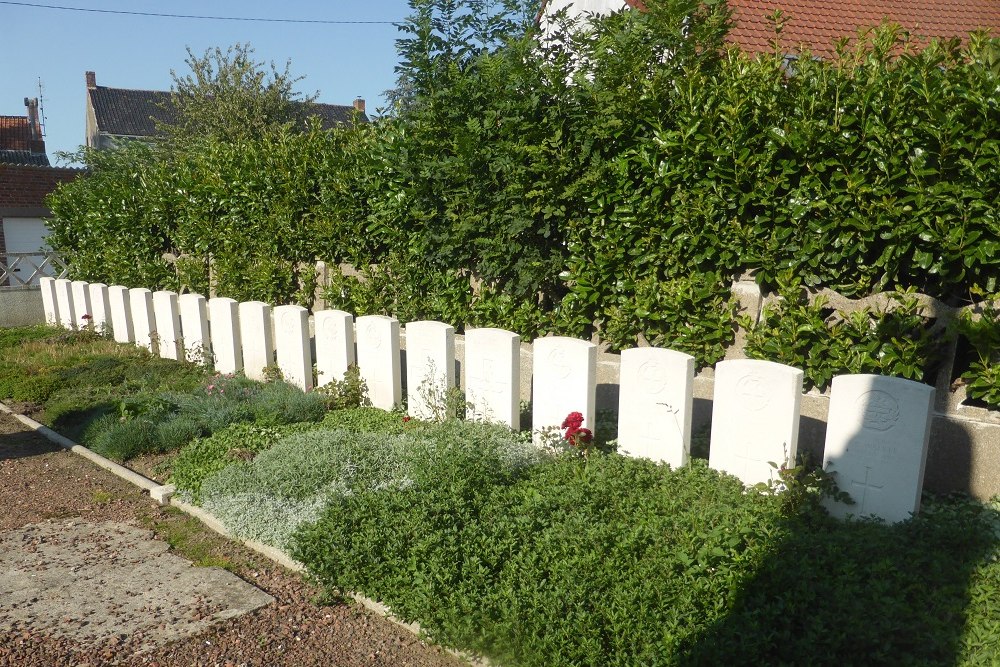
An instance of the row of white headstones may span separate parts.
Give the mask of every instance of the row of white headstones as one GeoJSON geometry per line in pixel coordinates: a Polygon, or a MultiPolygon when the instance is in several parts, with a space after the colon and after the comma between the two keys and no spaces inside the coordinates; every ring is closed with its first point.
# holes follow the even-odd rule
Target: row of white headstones
{"type": "MultiPolygon", "coordinates": [[[[266,368],[277,364],[285,380],[308,391],[313,388],[314,362],[320,385],[339,379],[356,363],[374,406],[391,410],[402,401],[402,369],[399,321],[389,316],[354,316],[341,310],[315,312],[311,335],[308,310],[294,304],[274,307],[260,301],[240,302],[228,299],[43,277],[41,284],[46,321],[70,329],[110,330],[116,341],[139,345],[166,358],[211,363],[219,373],[244,373],[252,379],[264,379],[266,368]]],[[[934,388],[904,379],[871,375],[844,375],[833,379],[823,464],[856,504],[827,503],[834,515],[877,516],[893,523],[918,511],[929,439],[934,388]]],[[[747,486],[774,481],[780,489],[780,467],[795,466],[803,381],[801,369],[761,360],[728,360],[715,365],[709,466],[733,474],[747,486]]],[[[679,466],[687,465],[690,452],[695,360],[674,350],[647,347],[624,350],[620,355],[619,451],[679,466]]],[[[591,428],[595,418],[597,347],[588,341],[556,336],[537,339],[532,344],[532,429],[536,437],[556,433],[569,412],[580,412],[591,428]]],[[[519,335],[499,328],[466,329],[464,393],[470,419],[492,421],[520,429],[521,347],[519,335]]],[[[405,325],[408,414],[417,418],[434,418],[455,382],[455,329],[437,321],[417,321],[405,325]]]]}

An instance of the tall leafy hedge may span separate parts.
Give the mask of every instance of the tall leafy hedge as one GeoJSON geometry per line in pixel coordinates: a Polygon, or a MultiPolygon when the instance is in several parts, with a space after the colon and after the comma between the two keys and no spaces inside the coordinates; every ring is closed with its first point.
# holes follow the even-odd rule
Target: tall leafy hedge
{"type": "Polygon", "coordinates": [[[82,278],[155,286],[208,288],[208,256],[219,292],[235,298],[307,301],[311,286],[302,264],[321,259],[360,266],[363,278],[338,278],[330,291],[334,304],[358,313],[391,312],[402,319],[433,318],[459,324],[504,326],[529,337],[549,331],[581,336],[595,329],[616,348],[634,344],[637,337],[695,352],[702,364],[715,362],[733,335],[728,281],[750,269],[768,287],[796,280],[853,295],[909,287],[952,302],[976,290],[993,291],[1000,262],[1000,72],[997,43],[982,36],[918,49],[890,26],[877,29],[830,61],[779,54],[751,57],[724,44],[727,12],[722,3],[681,0],[648,3],[652,11],[616,14],[581,32],[556,22],[557,39],[457,30],[442,18],[455,2],[421,0],[401,43],[405,84],[395,113],[370,124],[327,131],[286,129],[242,143],[199,142],[85,155],[92,172],[52,195],[52,241],[82,278]],[[182,257],[173,268],[161,257],[165,251],[182,257]]]}

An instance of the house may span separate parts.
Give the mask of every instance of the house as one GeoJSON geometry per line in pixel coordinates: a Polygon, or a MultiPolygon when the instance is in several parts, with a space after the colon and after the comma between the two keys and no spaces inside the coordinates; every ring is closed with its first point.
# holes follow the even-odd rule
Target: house
{"type": "MultiPolygon", "coordinates": [[[[85,76],[87,93],[86,100],[86,146],[94,148],[108,148],[120,139],[144,139],[158,136],[157,123],[170,123],[173,119],[171,92],[104,87],[97,85],[95,71],[86,71],[85,76]]],[[[356,110],[360,122],[369,122],[365,109],[365,100],[358,98],[352,106],[310,103],[310,113],[320,118],[324,129],[353,122],[356,110]]]]}
{"type": "Polygon", "coordinates": [[[46,155],[42,128],[38,111],[38,100],[25,98],[27,116],[0,116],[0,270],[0,286],[18,286],[36,284],[40,275],[51,275],[56,272],[50,264],[51,259],[47,254],[50,250],[44,239],[47,232],[43,219],[51,213],[45,206],[44,198],[61,183],[71,180],[78,174],[78,170],[52,167],[46,155]]]}
{"type": "Polygon", "coordinates": [[[0,164],[7,164],[49,166],[49,161],[46,155],[42,128],[39,115],[39,103],[37,98],[33,99],[23,98],[27,113],[25,116],[12,116],[0,115],[0,164]]]}
{"type": "MultiPolygon", "coordinates": [[[[1000,2],[993,0],[919,0],[904,2],[897,0],[729,0],[728,5],[732,12],[732,26],[727,39],[749,53],[773,53],[776,38],[781,53],[794,54],[805,46],[817,57],[832,57],[837,39],[855,39],[859,29],[874,27],[884,22],[896,23],[916,39],[964,37],[977,30],[987,30],[995,36],[1000,35],[1000,2]],[[779,35],[775,34],[775,14],[781,12],[782,28],[779,35]]],[[[544,25],[545,17],[565,8],[571,18],[587,14],[605,14],[626,9],[645,9],[641,0],[543,0],[538,22],[544,25]]]]}

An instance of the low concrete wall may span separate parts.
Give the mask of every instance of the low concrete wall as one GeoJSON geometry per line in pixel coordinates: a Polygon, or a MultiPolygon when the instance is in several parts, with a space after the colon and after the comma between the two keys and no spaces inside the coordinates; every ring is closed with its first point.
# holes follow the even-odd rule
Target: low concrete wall
{"type": "Polygon", "coordinates": [[[40,287],[22,287],[20,288],[0,288],[0,327],[16,327],[43,324],[45,320],[40,287]]]}

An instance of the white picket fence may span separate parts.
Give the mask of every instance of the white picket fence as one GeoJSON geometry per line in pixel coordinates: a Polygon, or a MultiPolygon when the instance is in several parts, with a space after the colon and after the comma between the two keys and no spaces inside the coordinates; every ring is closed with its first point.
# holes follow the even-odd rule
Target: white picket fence
{"type": "MultiPolygon", "coordinates": [[[[389,410],[401,403],[404,372],[400,324],[394,317],[358,316],[338,310],[317,311],[312,322],[306,308],[201,296],[43,277],[41,284],[46,321],[70,329],[109,330],[116,341],[138,344],[165,358],[207,362],[223,373],[244,372],[249,378],[263,378],[267,367],[276,364],[287,381],[311,391],[314,363],[320,384],[342,379],[349,366],[357,364],[374,406],[389,410]]],[[[846,375],[835,378],[832,387],[823,467],[836,474],[839,486],[855,499],[856,505],[829,503],[833,514],[875,515],[890,521],[901,521],[918,510],[929,440],[934,388],[910,380],[870,375],[846,375]]],[[[801,370],[766,360],[730,360],[716,364],[709,464],[750,484],[779,480],[775,466],[792,466],[796,459],[803,377],[801,370]]],[[[694,358],[669,349],[633,348],[620,354],[619,451],[680,466],[688,462],[691,440],[694,358]]],[[[597,347],[590,342],[561,336],[536,339],[531,346],[533,434],[557,433],[569,412],[581,412],[586,427],[595,424],[597,347]]],[[[521,363],[522,346],[518,334],[499,329],[467,329],[464,338],[464,389],[470,419],[490,421],[520,429],[521,363]]],[[[408,412],[416,418],[433,418],[456,379],[456,336],[453,326],[423,320],[405,325],[405,371],[408,412]]]]}

